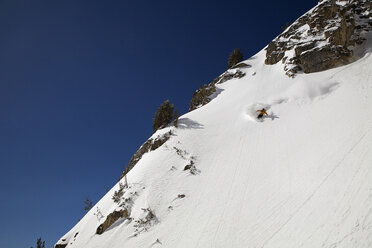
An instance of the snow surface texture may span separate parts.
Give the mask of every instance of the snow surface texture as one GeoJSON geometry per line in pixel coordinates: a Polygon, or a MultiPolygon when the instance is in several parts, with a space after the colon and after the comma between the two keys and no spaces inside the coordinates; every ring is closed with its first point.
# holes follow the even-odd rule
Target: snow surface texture
{"type": "MultiPolygon", "coordinates": [[[[59,240],[57,244],[67,244],[68,248],[166,247],[170,248],[211,247],[311,248],[318,247],[341,248],[372,248],[372,46],[370,37],[364,45],[364,56],[353,64],[318,73],[300,74],[292,80],[282,73],[283,67],[280,63],[270,66],[264,64],[265,50],[245,62],[253,67],[240,69],[247,74],[244,78],[230,80],[217,86],[221,93],[206,105],[180,117],[178,128],[168,127],[155,133],[154,137],[170,131],[174,134],[167,142],[156,150],[145,154],[127,176],[129,187],[125,191],[120,204],[113,202],[112,196],[119,188],[119,184],[113,187],[86,215],[81,221],[59,240]],[[98,226],[103,223],[107,215],[124,207],[129,210],[129,218],[121,218],[101,235],[95,234],[98,226]],[[267,108],[269,117],[257,122],[255,111],[263,107],[267,108]]],[[[120,182],[125,183],[125,177],[120,182]]]]}

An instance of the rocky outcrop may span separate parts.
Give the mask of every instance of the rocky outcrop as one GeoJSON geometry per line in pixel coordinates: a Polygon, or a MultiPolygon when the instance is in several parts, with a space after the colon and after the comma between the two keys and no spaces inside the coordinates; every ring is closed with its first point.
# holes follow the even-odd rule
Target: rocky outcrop
{"type": "Polygon", "coordinates": [[[230,68],[230,69],[245,68],[249,68],[252,66],[243,62],[241,62],[237,64],[230,68]]]}
{"type": "Polygon", "coordinates": [[[97,228],[96,233],[96,234],[100,234],[99,235],[103,233],[113,224],[119,219],[122,218],[127,218],[128,216],[128,211],[125,209],[122,210],[113,212],[108,215],[104,223],[103,223],[97,228]]]}
{"type": "Polygon", "coordinates": [[[280,48],[285,44],[283,43],[277,43],[273,41],[271,42],[270,42],[266,49],[267,51],[267,53],[265,63],[270,65],[275,64],[281,60],[284,56],[284,52],[283,49],[278,49],[280,48]]]}
{"type": "Polygon", "coordinates": [[[154,139],[150,139],[145,142],[135,153],[130,160],[128,165],[126,167],[119,179],[120,180],[121,179],[135,166],[145,153],[156,150],[158,148],[162,145],[169,139],[172,134],[171,131],[167,133],[154,139]]]}
{"type": "Polygon", "coordinates": [[[245,73],[240,70],[242,68],[247,68],[251,67],[251,66],[245,63],[238,63],[230,69],[214,80],[209,84],[202,85],[200,88],[195,91],[192,98],[190,102],[189,112],[198,108],[205,105],[211,101],[211,99],[212,95],[216,93],[216,84],[220,84],[225,82],[234,78],[241,78],[245,76],[245,73]]]}
{"type": "Polygon", "coordinates": [[[66,244],[57,244],[53,247],[56,248],[64,248],[68,245],[66,244]]]}
{"type": "Polygon", "coordinates": [[[211,101],[210,96],[212,96],[216,91],[216,89],[215,84],[211,83],[212,84],[207,84],[203,85],[198,89],[195,91],[191,100],[190,103],[189,111],[195,110],[196,109],[200,107],[205,105],[211,101]]]}
{"type": "Polygon", "coordinates": [[[321,71],[329,69],[349,63],[350,59],[353,53],[347,49],[345,49],[341,46],[334,46],[328,45],[321,48],[312,49],[311,51],[307,51],[299,55],[299,60],[304,72],[308,73],[321,71]]]}
{"type": "Polygon", "coordinates": [[[353,0],[349,1],[331,0],[325,0],[320,2],[312,11],[307,13],[298,19],[266,47],[266,57],[265,64],[272,65],[282,61],[286,73],[289,77],[293,77],[297,72],[302,71],[308,73],[321,71],[347,64],[355,60],[353,51],[355,47],[363,43],[365,33],[370,31],[372,24],[371,1],[367,0],[353,0]]]}

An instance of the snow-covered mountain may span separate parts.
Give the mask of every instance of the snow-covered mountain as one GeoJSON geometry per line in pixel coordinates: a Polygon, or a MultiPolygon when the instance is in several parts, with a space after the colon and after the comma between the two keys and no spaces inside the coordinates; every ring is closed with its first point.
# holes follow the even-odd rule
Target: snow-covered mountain
{"type": "Polygon", "coordinates": [[[55,248],[150,247],[188,248],[195,247],[266,247],[293,247],[372,248],[372,31],[371,1],[338,1],[330,0],[321,2],[298,20],[264,49],[251,58],[224,73],[212,83],[201,88],[194,96],[192,111],[180,117],[178,127],[172,126],[159,130],[142,146],[132,159],[130,165],[116,185],[66,234],[56,243],[55,248]],[[266,108],[270,116],[258,121],[256,110],[266,108]],[[309,24],[323,17],[320,26],[309,24]],[[316,67],[313,73],[308,73],[309,63],[316,67]],[[339,45],[340,39],[346,42],[339,45]]]}

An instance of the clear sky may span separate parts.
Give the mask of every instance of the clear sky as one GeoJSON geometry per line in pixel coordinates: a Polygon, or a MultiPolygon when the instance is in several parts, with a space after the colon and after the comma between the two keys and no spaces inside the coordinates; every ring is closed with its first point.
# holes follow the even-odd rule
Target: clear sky
{"type": "Polygon", "coordinates": [[[215,1],[147,1],[11,0],[0,0],[0,224],[0,247],[15,248],[35,246],[37,237],[41,236],[49,248],[84,215],[83,202],[87,195],[96,203],[116,182],[133,153],[152,134],[152,119],[157,108],[163,101],[169,99],[179,110],[181,114],[187,111],[192,94],[200,85],[208,83],[225,71],[229,53],[235,48],[240,48],[247,59],[263,48],[278,34],[285,23],[293,21],[316,4],[317,0],[215,1]]]}

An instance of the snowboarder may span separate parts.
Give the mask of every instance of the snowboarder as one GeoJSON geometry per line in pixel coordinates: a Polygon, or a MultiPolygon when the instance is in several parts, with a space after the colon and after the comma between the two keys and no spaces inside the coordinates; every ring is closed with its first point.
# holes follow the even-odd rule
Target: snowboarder
{"type": "Polygon", "coordinates": [[[267,112],[266,111],[264,107],[263,109],[255,111],[260,113],[259,114],[257,117],[259,119],[261,119],[264,115],[268,116],[267,112]]]}

